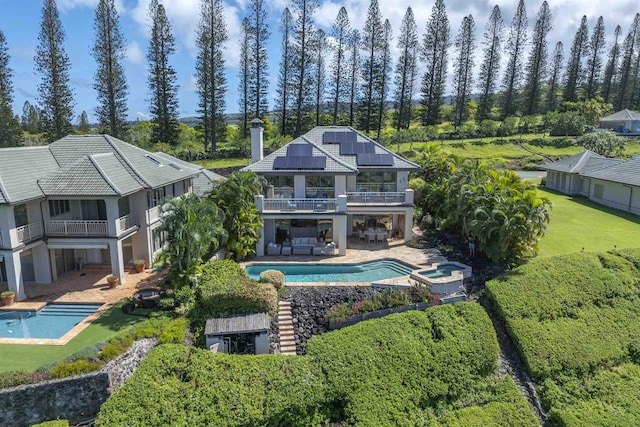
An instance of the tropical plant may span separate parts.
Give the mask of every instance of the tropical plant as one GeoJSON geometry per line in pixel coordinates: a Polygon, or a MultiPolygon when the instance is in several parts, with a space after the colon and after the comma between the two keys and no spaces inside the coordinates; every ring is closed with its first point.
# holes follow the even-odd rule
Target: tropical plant
{"type": "Polygon", "coordinates": [[[607,130],[600,130],[583,135],[576,140],[577,143],[585,148],[605,157],[618,157],[623,154],[626,141],[624,137],[617,136],[614,133],[607,130]]]}
{"type": "Polygon", "coordinates": [[[210,201],[202,199],[195,194],[189,193],[161,205],[162,221],[159,231],[166,234],[166,247],[163,252],[170,264],[169,277],[179,285],[189,284],[203,261],[219,247],[227,242],[228,234],[224,227],[225,215],[221,209],[210,201]]]}

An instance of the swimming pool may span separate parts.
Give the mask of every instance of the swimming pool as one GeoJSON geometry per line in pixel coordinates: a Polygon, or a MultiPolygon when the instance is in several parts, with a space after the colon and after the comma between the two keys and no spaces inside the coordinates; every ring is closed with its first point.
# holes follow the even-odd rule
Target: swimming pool
{"type": "Polygon", "coordinates": [[[264,264],[254,264],[246,267],[247,274],[253,279],[258,280],[261,272],[268,270],[277,270],[285,273],[285,282],[289,283],[302,282],[370,282],[408,275],[416,268],[396,260],[387,259],[357,264],[280,264],[276,263],[264,264]]]}
{"type": "Polygon", "coordinates": [[[424,270],[419,272],[420,275],[430,278],[435,278],[446,277],[451,276],[453,271],[459,271],[463,272],[466,268],[459,265],[451,263],[444,263],[439,265],[434,269],[424,270]]]}
{"type": "Polygon", "coordinates": [[[0,338],[60,338],[64,335],[79,323],[97,310],[103,304],[74,304],[52,303],[37,311],[0,311],[0,338]]]}

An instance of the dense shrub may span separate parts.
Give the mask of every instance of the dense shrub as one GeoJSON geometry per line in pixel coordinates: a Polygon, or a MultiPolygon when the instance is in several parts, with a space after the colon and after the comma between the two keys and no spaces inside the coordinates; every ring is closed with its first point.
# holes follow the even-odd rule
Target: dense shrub
{"type": "Polygon", "coordinates": [[[71,362],[62,362],[57,365],[50,371],[49,376],[51,378],[63,378],[75,375],[83,374],[95,371],[99,369],[103,365],[99,362],[92,361],[86,360],[78,360],[71,362]]]}
{"type": "Polygon", "coordinates": [[[32,425],[31,427],[69,427],[69,422],[66,420],[52,420],[54,421],[49,421],[37,424],[32,425]]]}
{"type": "Polygon", "coordinates": [[[554,424],[566,426],[591,425],[601,426],[620,425],[638,425],[640,421],[640,366],[624,363],[640,361],[640,249],[630,249],[596,254],[584,253],[537,259],[499,278],[487,283],[487,293],[506,325],[524,360],[529,372],[540,385],[541,396],[554,424]]]}
{"type": "Polygon", "coordinates": [[[107,343],[101,350],[99,356],[100,359],[105,362],[108,362],[116,358],[126,351],[129,347],[121,344],[111,343],[107,343]]]}
{"type": "Polygon", "coordinates": [[[183,343],[189,323],[189,320],[186,318],[178,318],[168,323],[164,328],[158,340],[159,344],[166,344],[171,343],[178,344],[183,343]]]}
{"type": "Polygon", "coordinates": [[[260,283],[267,283],[273,285],[278,292],[284,286],[285,282],[285,278],[284,274],[280,271],[276,270],[265,270],[260,275],[260,283]]]}
{"type": "Polygon", "coordinates": [[[128,382],[102,405],[96,426],[126,425],[147,426],[165,425],[284,426],[368,425],[372,426],[457,425],[535,426],[535,419],[510,379],[497,380],[494,374],[498,355],[498,346],[489,318],[478,304],[464,303],[434,308],[427,312],[404,313],[361,323],[355,326],[310,339],[308,356],[289,357],[277,355],[244,356],[215,354],[205,350],[174,345],[161,345],[153,350],[128,382]]]}
{"type": "Polygon", "coordinates": [[[5,388],[12,387],[24,384],[28,384],[35,383],[43,381],[47,379],[46,373],[38,371],[36,372],[12,371],[8,371],[4,372],[0,372],[0,389],[5,388]]]}

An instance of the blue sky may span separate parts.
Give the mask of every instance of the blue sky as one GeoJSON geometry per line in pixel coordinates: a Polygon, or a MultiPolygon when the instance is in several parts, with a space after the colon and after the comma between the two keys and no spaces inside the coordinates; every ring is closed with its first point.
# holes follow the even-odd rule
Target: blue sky
{"type": "MultiPolygon", "coordinates": [[[[37,87],[41,79],[35,74],[33,60],[41,18],[41,2],[37,0],[0,0],[0,29],[5,35],[9,47],[10,65],[14,72],[14,112],[20,114],[25,100],[37,104],[37,87]]],[[[70,82],[75,94],[75,111],[78,116],[85,109],[92,121],[96,95],[92,87],[95,63],[90,54],[93,38],[94,10],[98,0],[56,0],[66,35],[66,48],[71,61],[70,82]]],[[[128,48],[127,58],[124,63],[129,89],[129,114],[131,119],[148,117],[146,53],[148,46],[148,25],[146,18],[149,0],[117,0],[121,22],[128,48]]],[[[587,15],[590,30],[600,15],[604,17],[607,39],[612,35],[615,25],[621,25],[624,38],[636,11],[640,11],[640,5],[634,0],[609,0],[605,2],[578,0],[549,0],[554,26],[549,38],[550,51],[558,40],[563,41],[566,59],[571,41],[583,14],[587,15]]],[[[169,60],[178,72],[180,116],[195,116],[197,101],[193,79],[195,60],[195,29],[198,22],[199,0],[161,0],[167,11],[176,39],[178,52],[169,60]]],[[[494,4],[500,5],[506,27],[510,24],[516,4],[516,0],[445,0],[453,39],[458,31],[463,16],[472,14],[476,24],[478,45],[488,17],[494,4]]],[[[225,54],[228,80],[227,112],[237,112],[237,66],[239,47],[239,27],[248,7],[249,0],[225,0],[225,15],[230,37],[225,54]]],[[[341,6],[345,5],[353,27],[361,30],[370,0],[321,1],[314,18],[317,25],[328,32],[341,6]]],[[[403,16],[408,6],[413,8],[420,34],[424,31],[434,1],[423,0],[379,0],[383,17],[390,20],[396,37],[403,16]]],[[[281,42],[278,21],[288,0],[266,0],[269,9],[271,35],[268,46],[270,78],[270,104],[273,105],[281,42]]],[[[541,1],[525,0],[531,32],[541,1]]],[[[394,57],[398,56],[393,39],[394,57]]],[[[452,90],[449,84],[447,94],[452,90]]]]}

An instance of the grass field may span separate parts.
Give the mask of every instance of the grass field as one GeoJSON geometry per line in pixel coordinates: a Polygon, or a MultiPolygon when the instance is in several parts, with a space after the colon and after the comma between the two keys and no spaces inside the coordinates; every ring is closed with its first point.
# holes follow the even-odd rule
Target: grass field
{"type": "Polygon", "coordinates": [[[614,249],[614,245],[619,249],[640,247],[640,217],[595,203],[583,197],[572,197],[553,191],[541,188],[540,190],[541,195],[551,200],[554,206],[551,212],[551,220],[548,227],[548,233],[541,241],[539,245],[539,256],[550,256],[578,252],[583,249],[587,252],[603,252],[614,249]]]}
{"type": "Polygon", "coordinates": [[[30,372],[43,365],[56,362],[88,346],[108,340],[120,332],[126,330],[133,325],[146,319],[146,317],[124,315],[121,309],[122,301],[113,307],[95,321],[67,344],[63,346],[11,345],[0,345],[0,353],[2,357],[2,363],[0,363],[0,372],[20,370],[30,372]]]}
{"type": "Polygon", "coordinates": [[[207,169],[212,169],[232,167],[241,166],[246,166],[250,163],[250,159],[246,158],[232,158],[228,159],[204,160],[196,160],[192,163],[202,166],[207,169]]]}

